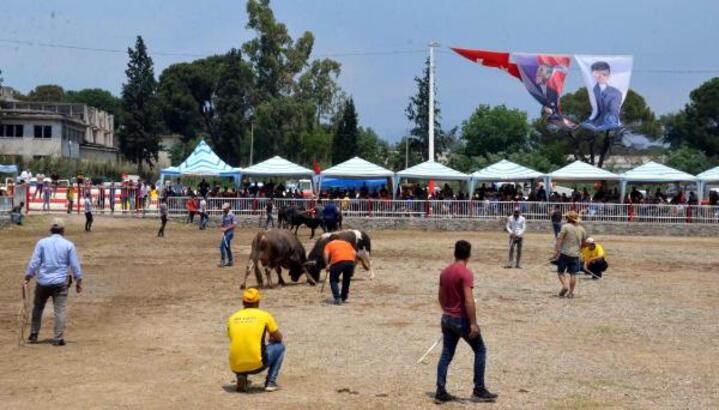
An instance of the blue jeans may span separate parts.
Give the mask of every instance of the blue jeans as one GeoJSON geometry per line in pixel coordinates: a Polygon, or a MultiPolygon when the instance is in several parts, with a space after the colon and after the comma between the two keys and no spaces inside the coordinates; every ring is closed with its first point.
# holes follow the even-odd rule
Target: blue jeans
{"type": "Polygon", "coordinates": [[[552,225],[555,238],[558,238],[559,234],[561,231],[561,227],[562,227],[561,223],[557,223],[553,222],[552,225]]]}
{"type": "Polygon", "coordinates": [[[206,212],[200,214],[200,229],[206,229],[206,228],[208,221],[209,218],[207,213],[206,212]]]}
{"type": "Polygon", "coordinates": [[[231,249],[231,242],[234,236],[234,231],[228,231],[223,234],[223,237],[220,243],[221,259],[221,264],[224,264],[227,255],[227,263],[233,263],[233,257],[231,249]]]}
{"type": "Polygon", "coordinates": [[[285,348],[284,344],[280,342],[276,342],[266,345],[265,350],[265,354],[263,360],[263,367],[258,370],[247,373],[236,373],[237,377],[260,373],[266,369],[269,369],[265,383],[270,382],[276,383],[284,358],[285,348]]]}
{"type": "Polygon", "coordinates": [[[474,366],[474,390],[480,390],[485,388],[484,378],[486,359],[486,349],[481,334],[477,335],[474,339],[468,339],[470,328],[469,321],[465,318],[461,319],[446,315],[442,315],[441,325],[443,336],[443,348],[437,368],[437,392],[446,392],[446,383],[448,368],[452,360],[459,340],[464,339],[470,346],[475,353],[474,366]]]}

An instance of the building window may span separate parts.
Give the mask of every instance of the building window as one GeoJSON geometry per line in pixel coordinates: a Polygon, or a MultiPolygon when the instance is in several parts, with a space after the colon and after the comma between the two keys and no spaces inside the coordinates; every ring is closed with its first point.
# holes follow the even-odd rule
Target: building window
{"type": "Polygon", "coordinates": [[[52,127],[50,126],[45,126],[35,125],[34,128],[34,138],[51,138],[52,136],[52,127]]]}
{"type": "Polygon", "coordinates": [[[22,138],[24,133],[23,130],[23,126],[20,124],[0,124],[0,137],[15,137],[22,138]]]}

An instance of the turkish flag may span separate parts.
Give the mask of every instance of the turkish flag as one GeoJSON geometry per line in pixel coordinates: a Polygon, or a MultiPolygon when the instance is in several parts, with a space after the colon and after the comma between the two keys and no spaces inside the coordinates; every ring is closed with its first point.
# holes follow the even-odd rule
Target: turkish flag
{"type": "Polygon", "coordinates": [[[432,197],[434,197],[435,191],[435,185],[434,180],[429,180],[428,187],[428,195],[432,197]]]}
{"type": "Polygon", "coordinates": [[[320,165],[319,164],[317,160],[315,160],[317,159],[313,160],[313,170],[316,175],[319,175],[321,171],[320,165]]]}
{"type": "Polygon", "coordinates": [[[519,70],[516,64],[510,63],[510,53],[504,52],[498,52],[482,50],[455,48],[450,48],[460,55],[472,61],[484,66],[498,68],[507,72],[511,75],[521,80],[519,70]]]}

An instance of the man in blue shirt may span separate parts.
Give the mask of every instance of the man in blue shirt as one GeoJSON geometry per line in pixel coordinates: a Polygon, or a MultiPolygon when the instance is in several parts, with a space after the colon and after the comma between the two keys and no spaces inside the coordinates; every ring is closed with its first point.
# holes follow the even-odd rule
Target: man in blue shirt
{"type": "Polygon", "coordinates": [[[337,226],[339,215],[339,211],[334,202],[329,202],[324,208],[322,212],[323,221],[325,225],[327,232],[333,232],[337,230],[337,226]]]}
{"type": "Polygon", "coordinates": [[[48,299],[52,296],[54,308],[54,335],[52,345],[57,346],[64,346],[65,309],[68,295],[68,289],[71,283],[68,271],[68,266],[71,268],[76,282],[76,293],[82,293],[82,272],[74,244],[64,238],[64,222],[60,219],[55,219],[51,228],[51,236],[38,241],[26,271],[23,287],[27,287],[31,279],[37,275],[37,279],[29,343],[37,343],[40,329],[43,310],[48,299]]]}
{"type": "Polygon", "coordinates": [[[221,259],[219,267],[232,266],[233,264],[233,256],[231,248],[231,241],[234,236],[234,229],[236,225],[235,215],[231,211],[229,203],[224,203],[222,207],[222,223],[220,228],[223,233],[223,237],[220,244],[221,259]],[[224,263],[227,256],[227,264],[224,263]]]}

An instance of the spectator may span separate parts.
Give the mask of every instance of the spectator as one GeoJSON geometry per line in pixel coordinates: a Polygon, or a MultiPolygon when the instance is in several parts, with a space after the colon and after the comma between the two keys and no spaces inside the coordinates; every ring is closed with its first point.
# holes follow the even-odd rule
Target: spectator
{"type": "Polygon", "coordinates": [[[23,225],[23,209],[25,204],[24,202],[20,202],[20,203],[12,208],[10,212],[11,220],[12,223],[18,225],[23,225]]]}

